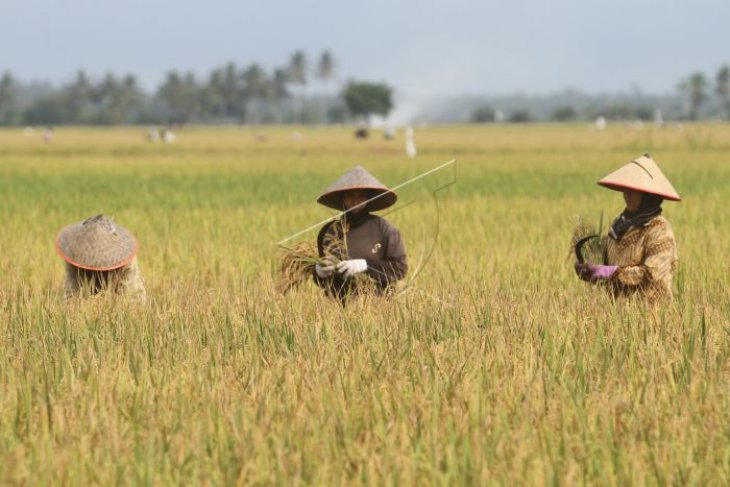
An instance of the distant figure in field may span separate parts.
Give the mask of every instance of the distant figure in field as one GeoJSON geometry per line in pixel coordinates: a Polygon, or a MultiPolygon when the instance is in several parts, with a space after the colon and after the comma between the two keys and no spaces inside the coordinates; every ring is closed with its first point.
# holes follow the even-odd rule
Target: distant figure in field
{"type": "Polygon", "coordinates": [[[154,143],[155,143],[159,142],[160,138],[160,134],[159,130],[155,127],[149,129],[146,136],[148,141],[154,143]]]}
{"type": "Polygon", "coordinates": [[[54,127],[52,126],[47,126],[44,131],[43,134],[42,138],[45,143],[50,143],[53,141],[54,137],[54,127]]]}
{"type": "Polygon", "coordinates": [[[603,265],[576,262],[575,269],[580,278],[591,283],[604,283],[615,297],[638,295],[652,303],[672,299],[672,277],[678,262],[676,241],[670,223],[661,215],[663,199],[680,201],[680,196],[649,154],[645,154],[601,179],[598,184],[610,189],[623,192],[626,208],[614,221],[609,229],[603,265]]]}
{"type": "Polygon", "coordinates": [[[367,139],[369,136],[369,129],[365,126],[359,126],[356,130],[354,136],[358,139],[367,139]]]}
{"type": "Polygon", "coordinates": [[[595,119],[594,123],[594,127],[598,130],[604,130],[607,126],[607,121],[604,116],[600,116],[595,119]]]}
{"type": "Polygon", "coordinates": [[[141,301],[146,300],[146,292],[137,263],[138,244],[134,236],[125,228],[115,224],[107,217],[100,214],[77,223],[64,227],[59,233],[56,240],[56,250],[66,264],[65,297],[93,295],[103,291],[126,294],[141,301]]]}
{"type": "Polygon", "coordinates": [[[372,289],[376,294],[383,295],[393,291],[396,282],[404,278],[408,269],[405,247],[399,231],[385,219],[370,213],[393,206],[398,196],[361,166],[356,166],[328,187],[317,200],[322,205],[345,212],[340,219],[326,224],[319,233],[317,240],[318,253],[321,260],[314,269],[314,280],[329,295],[338,298],[344,304],[350,295],[372,289]]]}
{"type": "Polygon", "coordinates": [[[167,144],[174,143],[176,140],[176,135],[172,130],[171,128],[166,127],[162,129],[161,138],[164,143],[169,143],[167,144]]]}
{"type": "Polygon", "coordinates": [[[414,129],[410,126],[406,128],[405,135],[405,147],[406,155],[410,158],[416,158],[417,152],[414,137],[414,129]]]}
{"type": "Polygon", "coordinates": [[[395,139],[396,137],[396,131],[393,127],[389,127],[384,130],[383,134],[383,138],[386,140],[391,141],[395,139]]]}

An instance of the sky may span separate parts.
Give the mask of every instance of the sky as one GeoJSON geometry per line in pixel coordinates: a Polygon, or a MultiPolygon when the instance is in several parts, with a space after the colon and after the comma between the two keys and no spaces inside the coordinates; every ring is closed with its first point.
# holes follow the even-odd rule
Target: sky
{"type": "Polygon", "coordinates": [[[340,80],[357,79],[389,82],[399,92],[414,96],[461,95],[547,94],[576,88],[589,93],[640,91],[659,95],[674,91],[679,80],[698,70],[713,78],[720,65],[730,62],[730,1],[726,0],[582,0],[363,0],[257,1],[213,0],[203,1],[175,0],[0,0],[0,71],[9,70],[24,80],[69,81],[80,67],[97,77],[107,71],[136,74],[147,89],[154,89],[171,68],[206,75],[210,69],[232,61],[242,66],[256,61],[268,68],[285,64],[294,50],[301,49],[314,61],[324,49],[333,52],[340,80]]]}

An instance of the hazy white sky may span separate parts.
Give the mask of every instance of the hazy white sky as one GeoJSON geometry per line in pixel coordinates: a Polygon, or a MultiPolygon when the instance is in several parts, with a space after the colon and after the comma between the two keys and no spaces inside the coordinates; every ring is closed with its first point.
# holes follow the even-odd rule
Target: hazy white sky
{"type": "Polygon", "coordinates": [[[470,93],[474,94],[547,93],[574,87],[590,92],[639,90],[658,93],[673,91],[679,79],[698,69],[713,77],[719,65],[730,62],[730,0],[614,0],[610,1],[570,0],[362,0],[260,1],[210,0],[206,2],[182,0],[0,0],[0,71],[8,69],[24,79],[68,80],[79,67],[98,75],[107,70],[136,73],[147,88],[153,88],[169,69],[191,70],[201,74],[230,60],[242,65],[257,61],[268,67],[284,64],[293,50],[301,48],[313,59],[325,48],[334,52],[340,76],[388,81],[400,91],[414,95],[470,93]]]}

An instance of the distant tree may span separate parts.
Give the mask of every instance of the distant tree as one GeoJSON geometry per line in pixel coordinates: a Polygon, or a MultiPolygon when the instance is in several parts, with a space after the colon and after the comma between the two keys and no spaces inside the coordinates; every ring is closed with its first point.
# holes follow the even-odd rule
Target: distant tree
{"type": "Polygon", "coordinates": [[[508,120],[512,123],[525,123],[533,121],[532,117],[528,110],[517,110],[510,115],[508,120]]]}
{"type": "Polygon", "coordinates": [[[323,51],[320,57],[317,68],[317,76],[322,82],[326,83],[331,80],[334,76],[335,72],[335,61],[333,55],[328,51],[323,51]]]}
{"type": "Polygon", "coordinates": [[[656,110],[649,106],[642,105],[634,108],[634,116],[635,118],[644,122],[648,122],[655,119],[655,112],[656,110]]]}
{"type": "Polygon", "coordinates": [[[715,92],[719,99],[722,107],[725,112],[725,117],[730,118],[730,66],[724,65],[719,70],[716,76],[715,92]]]}
{"type": "Polygon", "coordinates": [[[287,69],[288,79],[290,83],[304,86],[307,82],[307,61],[306,56],[302,50],[297,50],[291,56],[287,69]]]}
{"type": "MultiPolygon", "coordinates": [[[[323,51],[320,56],[317,67],[317,77],[326,87],[329,83],[335,76],[335,61],[331,51],[323,51]]],[[[330,118],[329,101],[327,94],[321,98],[321,105],[320,109],[325,122],[329,122],[330,118]]]]}
{"type": "Polygon", "coordinates": [[[0,124],[11,124],[15,122],[17,115],[17,95],[18,87],[16,81],[10,72],[5,72],[0,79],[0,124]]]}
{"type": "Polygon", "coordinates": [[[342,94],[345,103],[350,113],[354,116],[362,116],[368,123],[371,116],[376,115],[387,116],[393,107],[392,96],[392,88],[384,83],[350,81],[345,87],[342,94]]]}
{"type": "Polygon", "coordinates": [[[628,104],[624,103],[615,103],[605,108],[602,112],[606,119],[613,120],[631,120],[634,116],[634,111],[633,107],[628,104]]]}
{"type": "Polygon", "coordinates": [[[75,123],[88,123],[93,122],[97,115],[97,108],[95,104],[94,87],[91,81],[83,70],[79,70],[76,75],[75,79],[63,89],[68,103],[68,118],[75,123]]]}
{"type": "Polygon", "coordinates": [[[131,74],[118,78],[114,73],[107,73],[93,91],[93,98],[98,106],[98,113],[97,122],[104,124],[121,124],[134,122],[145,96],[139,87],[135,76],[131,74]]]}
{"type": "Polygon", "coordinates": [[[488,106],[482,106],[476,108],[472,111],[471,118],[471,123],[491,123],[496,121],[495,115],[496,115],[495,111],[492,107],[488,106]]]}
{"type": "Polygon", "coordinates": [[[169,122],[176,123],[186,123],[196,118],[200,109],[200,95],[201,91],[193,73],[189,73],[185,75],[181,75],[174,71],[170,71],[167,75],[165,80],[158,90],[157,93],[158,98],[163,102],[169,113],[169,122]]]}
{"type": "Polygon", "coordinates": [[[278,68],[274,70],[274,71],[270,86],[269,97],[275,99],[288,98],[290,95],[286,85],[288,80],[287,70],[283,68],[278,68]]]}
{"type": "Polygon", "coordinates": [[[707,92],[706,92],[708,83],[703,73],[698,72],[691,75],[680,83],[679,88],[688,102],[688,116],[690,120],[697,120],[702,106],[707,98],[707,92]]]}
{"type": "Polygon", "coordinates": [[[558,106],[553,112],[552,117],[553,120],[563,122],[573,120],[575,119],[577,114],[575,110],[572,106],[568,105],[558,106]]]}
{"type": "MultiPolygon", "coordinates": [[[[246,112],[246,119],[251,122],[252,117],[259,117],[260,108],[259,107],[261,101],[267,96],[268,91],[268,81],[266,73],[259,64],[253,63],[245,69],[242,75],[244,88],[244,96],[247,105],[246,112]]],[[[258,118],[253,122],[260,122],[258,118]]]]}

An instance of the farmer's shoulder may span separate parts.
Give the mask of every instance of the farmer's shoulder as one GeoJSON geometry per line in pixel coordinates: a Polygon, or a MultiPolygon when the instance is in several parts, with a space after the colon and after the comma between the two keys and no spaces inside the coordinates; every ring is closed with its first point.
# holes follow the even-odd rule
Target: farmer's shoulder
{"type": "Polygon", "coordinates": [[[377,228],[381,235],[385,237],[393,237],[400,236],[400,232],[399,232],[397,227],[383,217],[375,215],[371,215],[372,219],[370,224],[377,228]]]}
{"type": "Polygon", "coordinates": [[[369,224],[373,226],[378,228],[381,232],[386,233],[398,233],[397,227],[390,222],[384,218],[376,215],[370,215],[368,221],[369,224]]]}
{"type": "Polygon", "coordinates": [[[674,239],[674,235],[672,227],[669,221],[664,217],[660,215],[652,219],[645,227],[647,233],[650,237],[657,238],[669,238],[674,239]]]}
{"type": "Polygon", "coordinates": [[[663,216],[659,215],[654,218],[646,224],[646,228],[654,232],[672,232],[672,227],[669,221],[663,216]]]}

